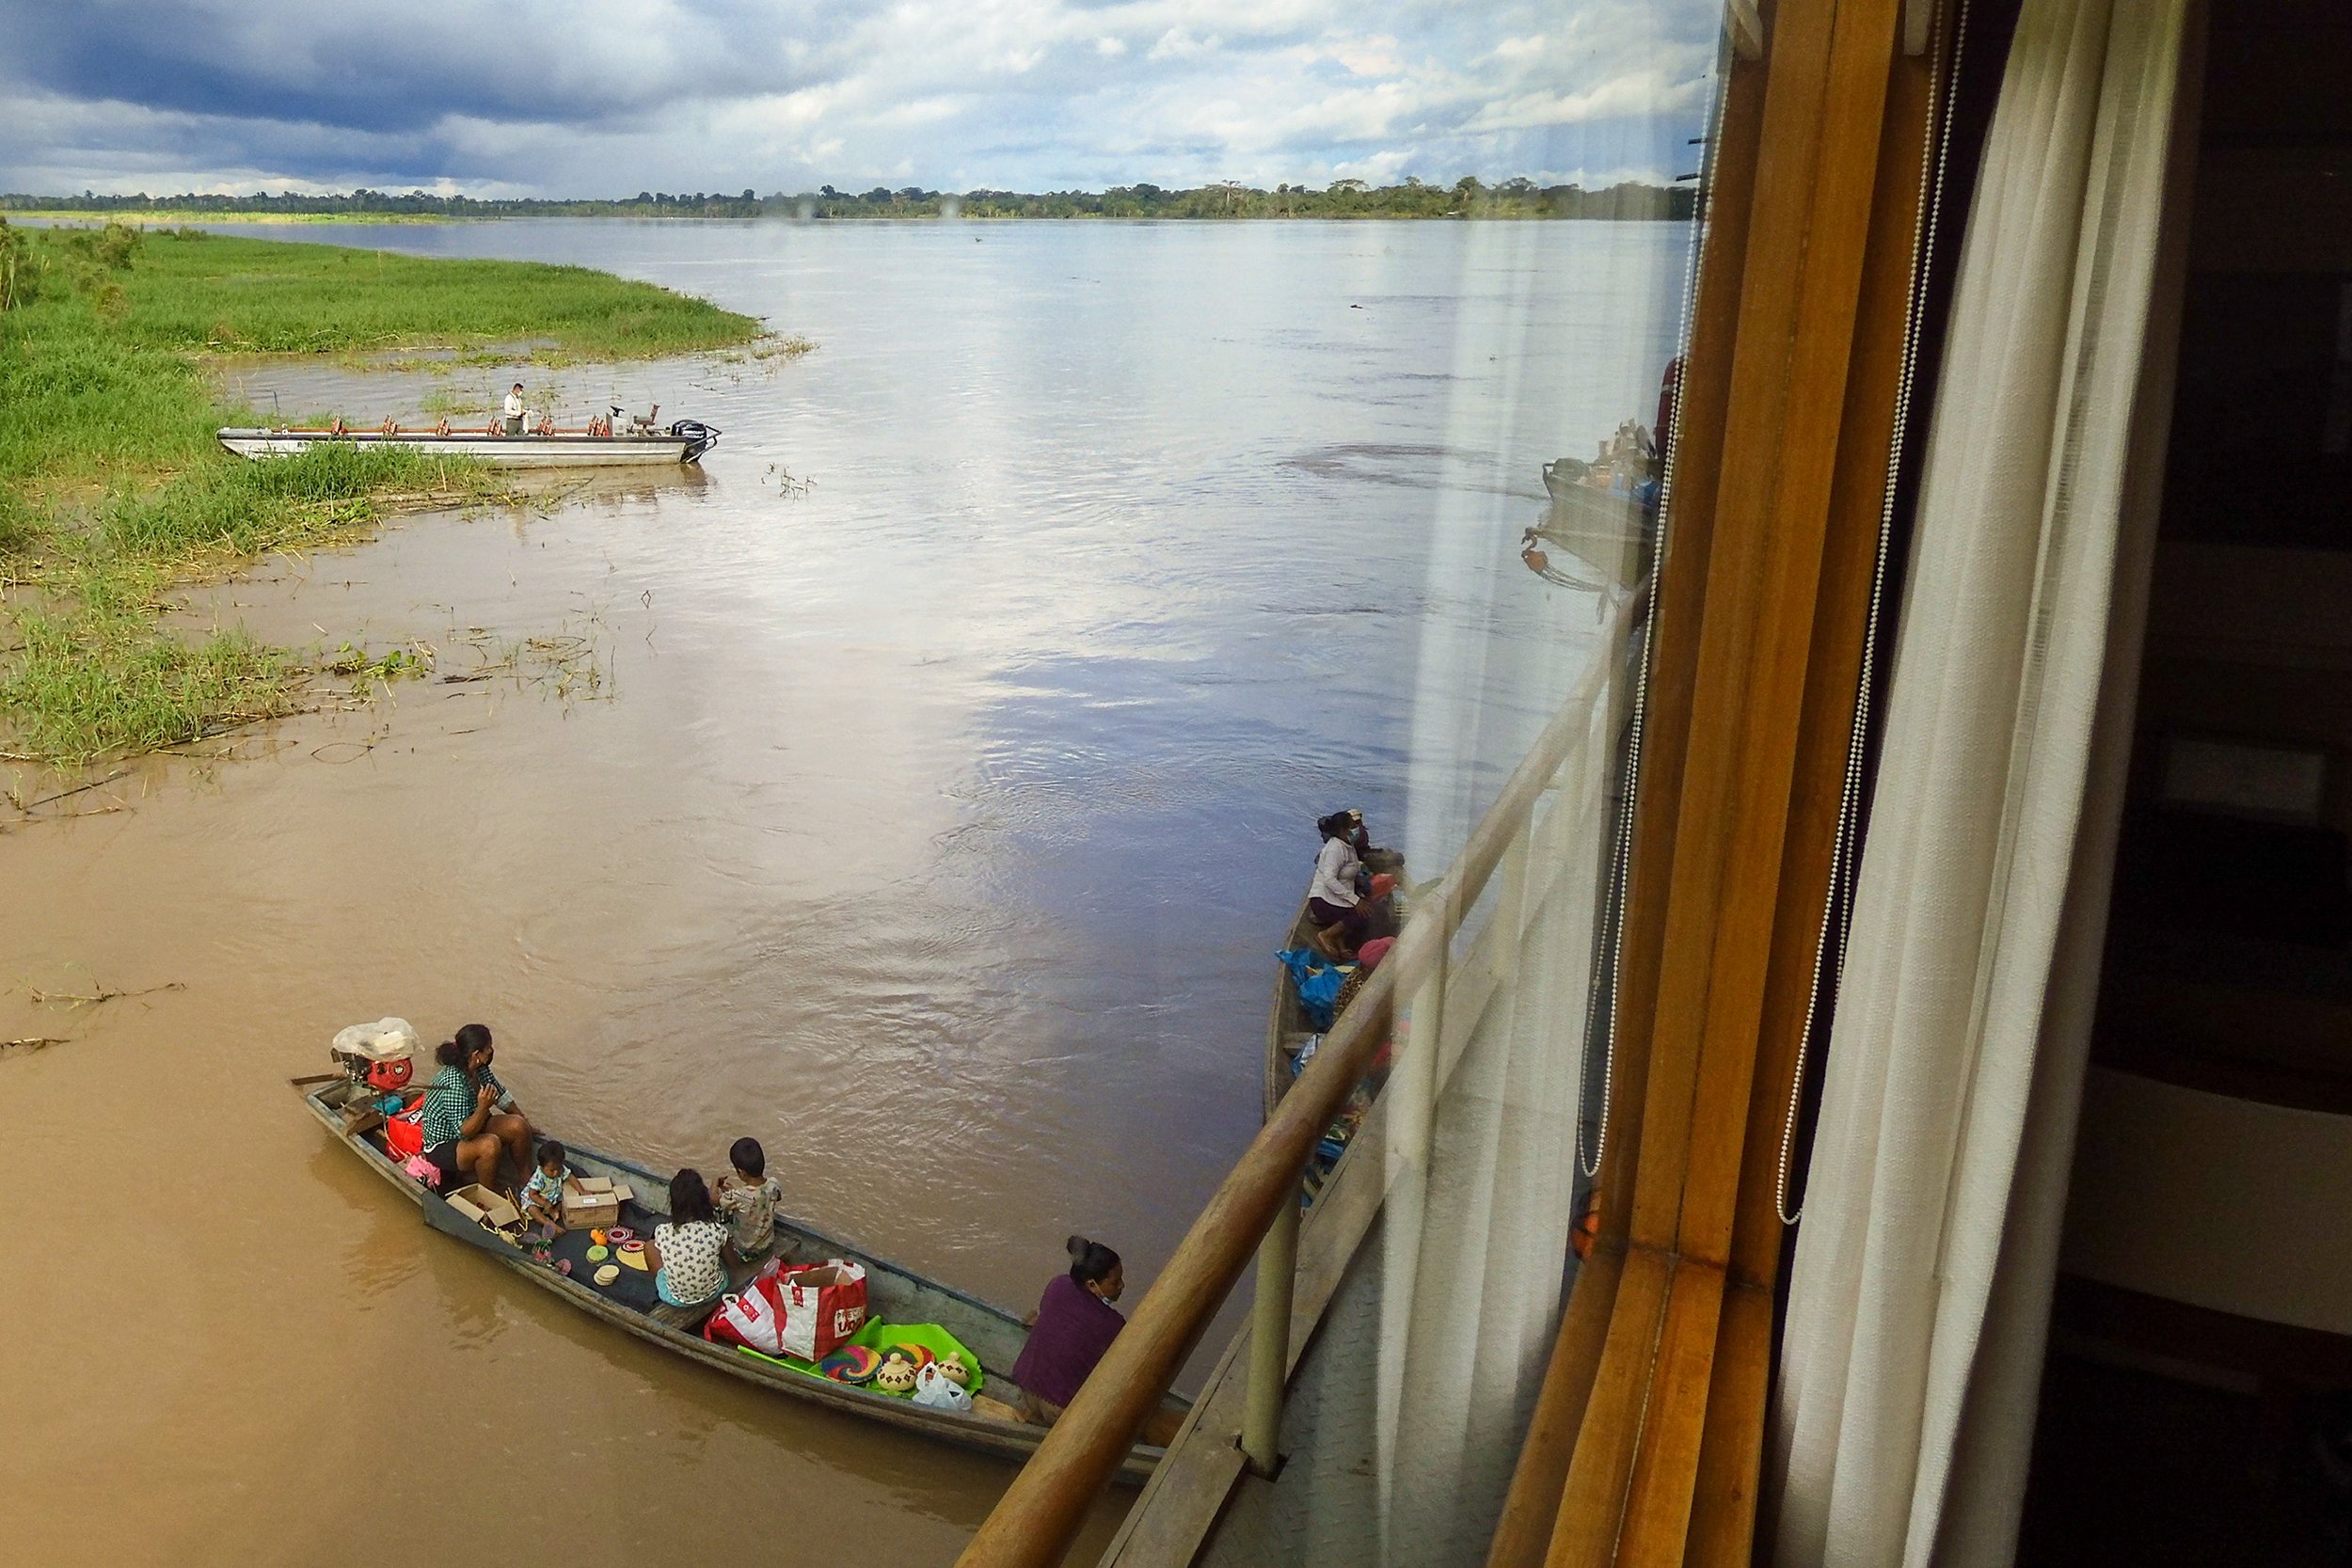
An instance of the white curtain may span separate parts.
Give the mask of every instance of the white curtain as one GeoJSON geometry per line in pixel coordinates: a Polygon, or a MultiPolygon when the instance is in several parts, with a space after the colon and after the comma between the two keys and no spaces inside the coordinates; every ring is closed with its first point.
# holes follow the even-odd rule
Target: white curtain
{"type": "Polygon", "coordinates": [[[1775,1559],[1784,1567],[2003,1563],[2012,1557],[2112,866],[2170,392],[2178,224],[2193,86],[2190,0],[2025,0],[1969,215],[1929,444],[1887,721],[1793,1270],[1771,1453],[1780,1489],[1775,1559]]]}

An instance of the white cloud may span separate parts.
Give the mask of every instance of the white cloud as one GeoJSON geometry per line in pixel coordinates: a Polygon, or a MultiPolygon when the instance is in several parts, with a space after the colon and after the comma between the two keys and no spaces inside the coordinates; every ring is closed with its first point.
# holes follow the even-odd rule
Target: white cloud
{"type": "Polygon", "coordinates": [[[1155,61],[1190,58],[1214,51],[1219,47],[1221,40],[1216,34],[1200,39],[1184,27],[1171,27],[1160,36],[1149,53],[1149,58],[1155,61]]]}
{"type": "Polygon", "coordinates": [[[1697,106],[1702,93],[1697,83],[1676,83],[1655,70],[1643,70],[1579,92],[1542,91],[1518,95],[1485,105],[1465,124],[1469,131],[1494,131],[1572,124],[1594,119],[1664,113],[1697,106]]]}
{"type": "Polygon", "coordinates": [[[643,0],[626,8],[551,0],[504,0],[486,37],[480,8],[455,0],[325,9],[286,0],[88,0],[72,9],[1,0],[0,188],[44,191],[208,186],[458,188],[476,194],[629,195],[639,189],[787,191],[886,182],[949,189],[1298,181],[1539,177],[1590,170],[1670,178],[1705,110],[1719,13],[1703,0],[1502,0],[1474,10],[1411,0],[643,0]]]}

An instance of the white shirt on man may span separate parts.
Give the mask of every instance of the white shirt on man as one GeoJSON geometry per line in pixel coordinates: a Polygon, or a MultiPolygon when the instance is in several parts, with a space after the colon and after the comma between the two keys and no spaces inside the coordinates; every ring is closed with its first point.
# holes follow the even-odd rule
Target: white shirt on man
{"type": "Polygon", "coordinates": [[[524,398],[518,393],[511,392],[504,399],[503,409],[504,417],[509,420],[519,420],[525,415],[524,398]]]}

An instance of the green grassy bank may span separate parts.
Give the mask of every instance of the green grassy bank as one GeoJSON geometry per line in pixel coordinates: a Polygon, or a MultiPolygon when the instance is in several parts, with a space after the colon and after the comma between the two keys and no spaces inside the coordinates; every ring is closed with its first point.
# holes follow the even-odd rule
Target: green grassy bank
{"type": "Polygon", "coordinates": [[[397,257],[321,245],[130,230],[37,231],[0,226],[0,753],[58,764],[165,746],[296,708],[312,672],[304,659],[230,628],[189,638],[159,625],[174,583],[228,573],[269,550],[358,538],[401,499],[485,498],[496,487],[478,467],[399,451],[338,450],[257,465],[226,454],[213,438],[216,427],[254,417],[218,404],[203,361],[230,352],[326,354],[409,347],[476,349],[528,342],[542,359],[645,359],[755,341],[760,324],[698,300],[580,267],[397,257]]]}
{"type": "Polygon", "coordinates": [[[231,213],[198,201],[180,206],[105,208],[27,207],[4,209],[6,218],[84,225],[95,222],[121,222],[145,227],[178,225],[192,222],[232,222],[261,226],[369,224],[435,224],[473,221],[437,214],[304,213],[281,212],[231,213]]]}

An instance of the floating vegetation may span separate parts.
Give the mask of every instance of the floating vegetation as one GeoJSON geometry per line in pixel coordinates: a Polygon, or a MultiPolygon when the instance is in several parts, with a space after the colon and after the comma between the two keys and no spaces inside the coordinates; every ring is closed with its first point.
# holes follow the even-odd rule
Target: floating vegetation
{"type": "Polygon", "coordinates": [[[73,1008],[92,1006],[117,1000],[142,997],[162,992],[185,990],[185,982],[173,981],[134,990],[117,990],[100,987],[89,992],[53,992],[27,986],[27,995],[38,1006],[58,1006],[73,1008]]]}
{"type": "Polygon", "coordinates": [[[775,485],[784,496],[795,499],[803,499],[812,493],[815,486],[814,480],[795,476],[782,464],[771,463],[760,476],[759,483],[763,485],[775,485]]]}
{"type": "Polygon", "coordinates": [[[614,684],[613,656],[600,642],[601,617],[592,613],[588,628],[575,632],[567,626],[551,633],[514,637],[473,626],[453,637],[453,652],[461,651],[470,662],[464,669],[441,673],[438,680],[446,686],[501,681],[565,702],[604,700],[612,695],[614,684]]]}
{"type": "Polygon", "coordinates": [[[799,335],[771,335],[755,342],[748,352],[753,359],[766,361],[797,359],[814,351],[818,345],[812,341],[799,335]]]}
{"type": "Polygon", "coordinates": [[[0,1039],[0,1055],[27,1053],[69,1042],[66,1037],[22,1037],[0,1039]]]}
{"type": "MultiPolygon", "coordinates": [[[[433,417],[483,415],[488,412],[492,404],[486,392],[479,390],[450,390],[437,388],[427,391],[421,401],[421,412],[433,417]]],[[[447,374],[447,369],[440,369],[438,373],[447,374]]]]}
{"type": "Polygon", "coordinates": [[[431,673],[435,660],[434,652],[428,644],[415,642],[392,648],[380,655],[372,655],[346,641],[321,663],[325,673],[367,682],[387,681],[406,677],[421,677],[431,673]]]}

